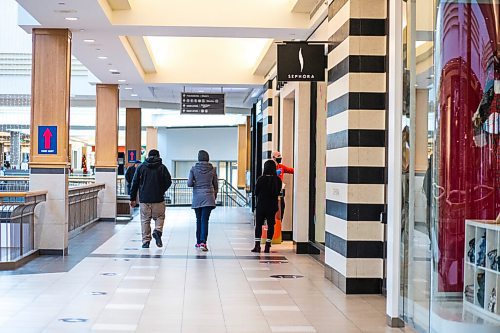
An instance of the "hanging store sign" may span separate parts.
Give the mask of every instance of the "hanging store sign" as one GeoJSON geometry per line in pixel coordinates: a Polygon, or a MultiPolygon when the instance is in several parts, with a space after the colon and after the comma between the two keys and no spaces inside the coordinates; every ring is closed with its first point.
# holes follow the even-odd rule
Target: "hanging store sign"
{"type": "Polygon", "coordinates": [[[327,60],[325,53],[325,48],[324,44],[319,44],[297,43],[291,43],[279,44],[277,47],[277,80],[281,82],[302,81],[314,82],[317,81],[325,81],[325,72],[327,60]]]}
{"type": "Polygon", "coordinates": [[[225,111],[224,94],[217,94],[195,93],[181,93],[181,114],[187,114],[220,115],[224,115],[225,111]]]}

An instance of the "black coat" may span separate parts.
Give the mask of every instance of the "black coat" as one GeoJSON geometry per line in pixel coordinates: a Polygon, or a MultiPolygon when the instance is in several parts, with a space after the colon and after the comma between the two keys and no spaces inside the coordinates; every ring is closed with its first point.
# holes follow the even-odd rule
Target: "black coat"
{"type": "Polygon", "coordinates": [[[254,192],[257,198],[257,202],[256,209],[261,211],[270,213],[274,213],[278,211],[278,197],[281,191],[282,183],[278,176],[270,175],[263,175],[259,177],[255,186],[255,190],[254,192]]]}
{"type": "Polygon", "coordinates": [[[132,187],[130,193],[130,197],[131,201],[136,200],[137,193],[139,190],[139,201],[142,203],[158,203],[164,201],[164,194],[172,184],[171,176],[167,168],[162,163],[162,159],[158,157],[149,157],[137,168],[132,181],[132,187]]]}
{"type": "Polygon", "coordinates": [[[132,166],[128,167],[125,173],[125,177],[124,177],[126,181],[127,194],[130,195],[133,178],[135,173],[136,169],[135,165],[130,165],[132,166]]]}

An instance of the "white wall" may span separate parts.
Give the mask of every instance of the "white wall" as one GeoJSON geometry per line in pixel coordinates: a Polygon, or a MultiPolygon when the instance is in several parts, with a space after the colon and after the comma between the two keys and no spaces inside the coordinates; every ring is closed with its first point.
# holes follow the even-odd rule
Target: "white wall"
{"type": "Polygon", "coordinates": [[[173,169],[172,161],[188,161],[197,160],[198,150],[203,149],[209,152],[211,161],[237,161],[237,127],[211,127],[209,128],[158,128],[158,148],[164,163],[171,172],[173,169]]]}

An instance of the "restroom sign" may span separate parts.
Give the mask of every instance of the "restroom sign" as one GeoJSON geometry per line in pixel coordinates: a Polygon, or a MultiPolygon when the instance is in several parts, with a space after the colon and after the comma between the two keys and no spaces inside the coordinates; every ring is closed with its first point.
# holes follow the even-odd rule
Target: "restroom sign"
{"type": "Polygon", "coordinates": [[[38,126],[38,154],[57,154],[57,126],[38,126]]]}

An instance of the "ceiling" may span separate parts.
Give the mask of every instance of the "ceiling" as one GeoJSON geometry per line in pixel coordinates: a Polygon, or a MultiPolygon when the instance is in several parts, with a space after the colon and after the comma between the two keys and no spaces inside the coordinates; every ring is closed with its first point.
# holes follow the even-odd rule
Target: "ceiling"
{"type": "Polygon", "coordinates": [[[82,63],[103,83],[118,83],[122,85],[121,98],[126,100],[171,103],[178,103],[182,91],[226,92],[226,105],[233,108],[249,108],[262,91],[262,87],[276,63],[275,41],[290,40],[306,40],[326,17],[327,1],[309,0],[100,0],[16,0],[22,6],[17,23],[29,33],[33,27],[58,28],[69,28],[72,32],[72,53],[82,63]]]}

